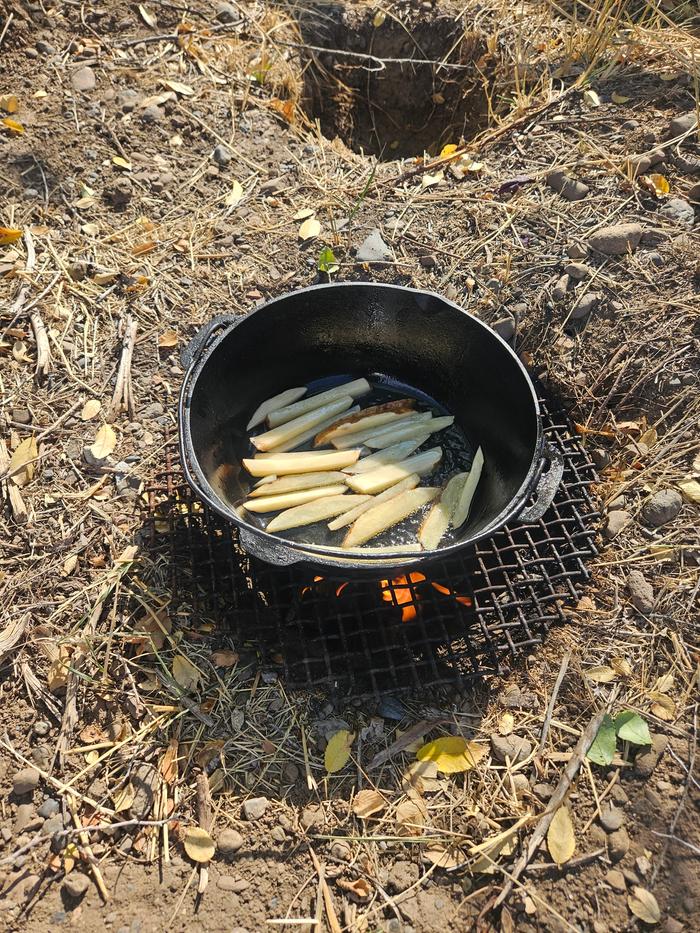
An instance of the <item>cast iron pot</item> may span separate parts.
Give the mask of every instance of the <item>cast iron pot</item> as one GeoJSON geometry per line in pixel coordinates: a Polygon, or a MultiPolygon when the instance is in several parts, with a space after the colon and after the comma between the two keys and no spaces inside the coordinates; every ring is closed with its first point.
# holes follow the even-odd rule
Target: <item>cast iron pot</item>
{"type": "Polygon", "coordinates": [[[271,565],[307,562],[317,570],[368,572],[425,565],[466,548],[514,520],[529,524],[542,516],[551,503],[564,471],[561,455],[545,444],[538,402],[532,382],[515,353],[493,330],[458,306],[437,294],[384,284],[344,283],[306,287],[268,302],[244,317],[216,317],[199,331],[183,354],[184,378],[179,402],[180,452],[186,478],[200,500],[237,527],[242,548],[271,565]],[[329,548],[288,540],[269,534],[239,515],[230,503],[244,497],[251,482],[239,460],[249,454],[245,440],[245,425],[259,402],[290,387],[341,374],[353,378],[382,373],[425,394],[449,411],[472,443],[483,447],[485,464],[469,518],[455,539],[434,551],[376,556],[343,555],[329,548]]]}

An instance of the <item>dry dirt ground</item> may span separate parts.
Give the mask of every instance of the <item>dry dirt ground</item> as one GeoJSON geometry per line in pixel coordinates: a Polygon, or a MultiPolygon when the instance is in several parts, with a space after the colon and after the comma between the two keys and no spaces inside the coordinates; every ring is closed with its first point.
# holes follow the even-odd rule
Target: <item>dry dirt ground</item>
{"type": "Polygon", "coordinates": [[[102,0],[5,0],[0,3],[0,237],[0,474],[5,492],[0,520],[0,927],[10,930],[257,930],[281,928],[349,931],[542,930],[700,929],[697,733],[699,284],[700,147],[695,126],[700,38],[693,4],[626,2],[579,4],[420,3],[308,5],[102,0]],[[512,674],[470,694],[403,698],[399,721],[371,704],[289,693],[231,638],[168,593],[168,568],[139,544],[144,498],[175,432],[181,350],[201,324],[220,312],[244,314],[263,299],[328,278],[388,281],[440,291],[499,328],[534,369],[563,392],[600,469],[601,549],[590,586],[543,648],[521,659],[512,674]],[[461,734],[486,752],[469,772],[406,779],[415,752],[392,744],[417,723],[416,740],[461,734]],[[620,742],[610,766],[580,760],[575,746],[601,711],[636,710],[651,729],[652,747],[620,742]],[[563,803],[573,823],[574,855],[539,845],[502,906],[493,906],[534,836],[568,764],[577,768],[563,803]],[[323,753],[328,736],[344,727],[358,734],[347,767],[327,775],[323,753]],[[360,788],[381,790],[382,807],[363,820],[355,797],[360,788]],[[314,213],[321,230],[303,241],[300,212],[314,213]],[[195,826],[209,831],[196,850],[195,826]],[[600,232],[628,224],[613,240],[600,232]]]}

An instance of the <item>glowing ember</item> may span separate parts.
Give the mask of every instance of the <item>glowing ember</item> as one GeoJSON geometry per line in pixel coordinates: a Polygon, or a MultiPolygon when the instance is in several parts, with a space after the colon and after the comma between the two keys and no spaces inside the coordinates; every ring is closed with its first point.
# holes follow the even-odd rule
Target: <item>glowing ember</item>
{"type": "Polygon", "coordinates": [[[451,596],[458,602],[463,605],[471,607],[472,603],[472,599],[470,597],[458,595],[455,591],[436,582],[431,582],[431,586],[437,591],[445,595],[451,596]]]}

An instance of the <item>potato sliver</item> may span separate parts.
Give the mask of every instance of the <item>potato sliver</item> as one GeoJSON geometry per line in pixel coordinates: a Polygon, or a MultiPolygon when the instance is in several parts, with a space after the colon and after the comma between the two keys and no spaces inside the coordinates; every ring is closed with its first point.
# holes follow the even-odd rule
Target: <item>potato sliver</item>
{"type": "Polygon", "coordinates": [[[368,497],[349,495],[340,495],[317,500],[307,504],[288,509],[275,517],[267,526],[266,531],[275,532],[312,524],[335,516],[346,510],[348,506],[358,505],[368,497]]]}
{"type": "Polygon", "coordinates": [[[397,524],[430,502],[439,494],[440,490],[434,487],[422,487],[408,490],[368,510],[356,520],[349,530],[343,542],[343,548],[354,548],[365,543],[389,528],[397,524]]]}

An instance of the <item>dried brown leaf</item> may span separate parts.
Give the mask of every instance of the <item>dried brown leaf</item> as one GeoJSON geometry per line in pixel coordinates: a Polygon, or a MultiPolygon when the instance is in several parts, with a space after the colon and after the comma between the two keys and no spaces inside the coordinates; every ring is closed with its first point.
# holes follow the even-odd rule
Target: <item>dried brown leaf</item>
{"type": "Polygon", "coordinates": [[[101,409],[101,404],[99,400],[95,399],[89,399],[84,405],[80,415],[82,421],[86,421],[90,420],[98,414],[101,409]]]}
{"type": "Polygon", "coordinates": [[[365,789],[358,792],[353,800],[352,809],[354,814],[362,819],[366,819],[374,814],[379,812],[387,807],[387,802],[383,796],[378,791],[371,789],[365,789]]]}
{"type": "Polygon", "coordinates": [[[21,442],[14,451],[11,458],[9,468],[9,474],[13,483],[19,487],[23,487],[29,483],[33,478],[35,474],[35,462],[38,457],[38,451],[35,437],[32,435],[21,442]]]}
{"type": "Polygon", "coordinates": [[[336,881],[339,887],[352,895],[360,901],[365,901],[369,899],[373,892],[373,888],[367,880],[363,878],[348,880],[340,878],[336,881]]]}
{"type": "Polygon", "coordinates": [[[188,827],[185,834],[183,843],[186,853],[192,861],[199,863],[205,863],[210,861],[216,850],[215,844],[208,832],[200,827],[188,827]]]}
{"type": "Polygon", "coordinates": [[[231,649],[220,649],[212,653],[210,661],[216,666],[225,668],[234,666],[239,661],[239,654],[231,649]]]}
{"type": "Polygon", "coordinates": [[[201,677],[199,670],[183,655],[178,655],[173,659],[172,673],[175,680],[182,689],[186,692],[193,691],[197,686],[201,677]]]}
{"type": "Polygon", "coordinates": [[[635,886],[632,891],[628,896],[627,900],[630,911],[637,917],[644,922],[652,925],[658,923],[661,918],[661,912],[657,901],[653,894],[647,890],[639,886],[635,886]]]}
{"type": "Polygon", "coordinates": [[[417,799],[407,799],[397,806],[395,815],[397,835],[404,836],[418,836],[422,834],[423,827],[425,823],[426,813],[425,807],[417,799]]]}
{"type": "Polygon", "coordinates": [[[568,808],[564,804],[556,812],[547,831],[547,844],[551,856],[558,865],[562,865],[571,858],[575,850],[575,839],[574,828],[568,808]]]}
{"type": "Polygon", "coordinates": [[[94,441],[90,448],[90,452],[96,460],[101,460],[106,458],[114,451],[116,444],[116,435],[111,426],[107,424],[103,424],[98,431],[94,441]]]}

